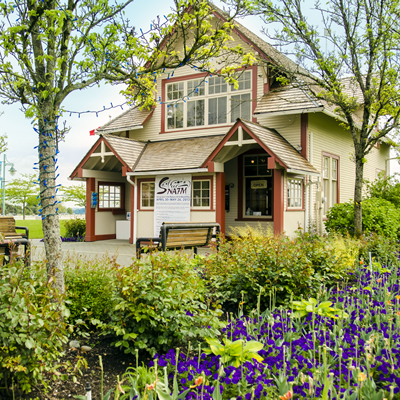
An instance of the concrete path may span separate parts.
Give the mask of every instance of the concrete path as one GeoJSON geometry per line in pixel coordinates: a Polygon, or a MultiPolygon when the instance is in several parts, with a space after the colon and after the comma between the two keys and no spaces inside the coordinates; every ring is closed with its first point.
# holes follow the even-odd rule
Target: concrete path
{"type": "MultiPolygon", "coordinates": [[[[119,265],[124,266],[128,266],[132,264],[132,259],[136,257],[136,246],[128,242],[128,240],[105,240],[94,242],[62,242],[62,251],[64,259],[72,262],[78,258],[76,257],[91,259],[91,260],[100,259],[104,257],[110,258],[114,258],[119,265]]],[[[32,239],[32,260],[44,259],[44,243],[37,239],[32,239]]],[[[210,252],[210,249],[204,248],[199,248],[198,253],[204,255],[210,252]]],[[[194,253],[190,250],[185,250],[185,252],[194,253]]]]}

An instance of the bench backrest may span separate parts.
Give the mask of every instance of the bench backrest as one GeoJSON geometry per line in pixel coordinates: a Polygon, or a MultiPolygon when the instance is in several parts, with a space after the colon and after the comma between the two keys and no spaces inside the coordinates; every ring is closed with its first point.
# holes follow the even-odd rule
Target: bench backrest
{"type": "Polygon", "coordinates": [[[13,217],[5,216],[0,216],[0,233],[6,234],[10,233],[16,233],[15,226],[15,221],[13,217]]]}
{"type": "Polygon", "coordinates": [[[214,229],[216,228],[218,234],[219,230],[219,224],[213,222],[209,223],[164,223],[161,228],[161,234],[163,250],[170,248],[189,247],[204,246],[208,245],[211,241],[214,229]]]}

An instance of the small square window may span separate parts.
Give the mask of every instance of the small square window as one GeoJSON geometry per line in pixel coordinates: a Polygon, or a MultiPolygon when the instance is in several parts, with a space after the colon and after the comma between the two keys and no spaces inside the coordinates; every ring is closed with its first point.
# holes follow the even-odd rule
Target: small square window
{"type": "Polygon", "coordinates": [[[192,184],[192,207],[197,208],[210,208],[211,202],[211,192],[210,190],[211,184],[210,180],[194,180],[192,184]]]}
{"type": "Polygon", "coordinates": [[[99,195],[98,206],[99,210],[117,209],[121,209],[123,206],[123,195],[122,184],[106,183],[100,182],[98,188],[99,195]]]}
{"type": "Polygon", "coordinates": [[[292,178],[288,178],[287,185],[287,204],[288,208],[302,208],[303,194],[303,180],[301,179],[292,178]]]}
{"type": "Polygon", "coordinates": [[[154,208],[154,203],[155,183],[153,182],[142,182],[141,185],[141,208],[154,208]]]}

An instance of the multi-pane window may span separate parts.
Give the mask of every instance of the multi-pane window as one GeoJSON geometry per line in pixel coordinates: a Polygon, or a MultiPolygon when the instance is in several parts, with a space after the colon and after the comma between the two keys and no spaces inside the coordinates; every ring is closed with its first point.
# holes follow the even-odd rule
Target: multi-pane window
{"type": "Polygon", "coordinates": [[[251,119],[251,97],[252,75],[251,71],[244,71],[238,78],[238,87],[236,90],[233,85],[228,85],[222,77],[213,77],[184,81],[177,83],[171,83],[166,85],[166,115],[167,121],[166,125],[167,129],[174,129],[195,127],[211,125],[225,124],[231,122],[235,122],[237,118],[251,119]]]}
{"type": "Polygon", "coordinates": [[[287,185],[287,204],[288,208],[302,208],[303,194],[303,181],[302,179],[294,178],[288,178],[287,185]]]}
{"type": "Polygon", "coordinates": [[[192,208],[210,208],[211,200],[211,180],[193,180],[192,185],[192,208]]]}
{"type": "Polygon", "coordinates": [[[244,195],[245,197],[244,202],[245,208],[244,212],[246,216],[268,216],[272,215],[272,171],[267,168],[268,162],[268,155],[256,155],[252,156],[244,156],[244,184],[245,190],[244,195]]]}
{"type": "Polygon", "coordinates": [[[100,183],[98,188],[99,192],[99,196],[98,205],[99,209],[117,209],[122,208],[122,184],[104,184],[100,183]]]}
{"type": "Polygon", "coordinates": [[[154,208],[154,203],[155,183],[153,182],[141,182],[141,208],[154,208]]]}
{"type": "Polygon", "coordinates": [[[338,202],[338,174],[339,162],[338,158],[330,156],[323,156],[323,186],[324,196],[326,200],[324,204],[324,215],[326,215],[328,209],[338,202]]]}

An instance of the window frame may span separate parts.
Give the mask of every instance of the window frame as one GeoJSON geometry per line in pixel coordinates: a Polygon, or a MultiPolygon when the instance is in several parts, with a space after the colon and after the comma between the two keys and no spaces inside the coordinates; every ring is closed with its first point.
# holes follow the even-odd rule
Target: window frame
{"type": "Polygon", "coordinates": [[[296,176],[287,176],[286,183],[287,188],[286,195],[286,210],[289,211],[303,211],[304,209],[304,178],[303,178],[296,176]],[[289,180],[298,181],[301,183],[300,194],[299,201],[300,199],[300,205],[298,206],[290,206],[289,204],[289,200],[293,197],[290,197],[290,189],[289,182],[290,184],[289,180]]]}
{"type": "MultiPolygon", "coordinates": [[[[236,90],[232,89],[232,85],[227,84],[227,92],[214,94],[209,95],[209,87],[207,73],[195,74],[182,77],[162,79],[161,108],[161,133],[167,133],[179,131],[206,129],[213,129],[230,125],[236,121],[231,121],[231,104],[230,97],[236,95],[249,94],[250,102],[249,119],[254,121],[253,114],[256,104],[251,100],[257,97],[257,66],[248,66],[250,67],[238,69],[244,73],[249,72],[250,88],[246,89],[236,90]],[[168,85],[176,83],[184,83],[184,94],[186,94],[188,83],[195,80],[203,79],[206,78],[204,95],[199,95],[195,94],[189,95],[189,101],[186,97],[184,102],[178,104],[183,104],[183,127],[179,128],[172,127],[168,129],[168,114],[171,106],[175,107],[174,100],[167,100],[168,85]],[[214,99],[222,98],[227,96],[227,115],[226,122],[217,123],[209,125],[209,100],[214,99]],[[204,100],[204,125],[187,126],[187,113],[188,103],[199,100],[204,100]]],[[[176,120],[175,113],[172,119],[176,120]]],[[[245,87],[246,78],[243,85],[245,87]]]]}
{"type": "Polygon", "coordinates": [[[340,157],[337,155],[323,151],[321,163],[322,163],[322,181],[324,196],[326,198],[326,202],[323,208],[323,215],[326,216],[328,210],[335,204],[340,204],[340,157]],[[334,182],[336,182],[336,198],[333,202],[332,183],[334,182]],[[333,159],[336,164],[336,177],[334,178],[332,174],[333,172],[333,159]],[[328,178],[325,177],[326,168],[325,167],[325,160],[328,159],[328,178]],[[326,181],[328,184],[328,193],[325,192],[325,185],[326,181]]]}
{"type": "MultiPolygon", "coordinates": [[[[269,155],[266,153],[249,153],[242,155],[242,196],[243,198],[242,203],[242,207],[241,211],[242,219],[246,219],[250,221],[255,220],[271,220],[273,216],[273,197],[274,187],[273,170],[268,168],[268,160],[269,155]],[[271,195],[267,207],[271,209],[271,213],[266,215],[246,215],[246,179],[253,179],[256,178],[269,178],[271,182],[271,195]],[[254,157],[261,157],[264,156],[268,159],[267,160],[266,164],[268,173],[265,175],[259,175],[257,170],[257,175],[246,175],[245,171],[246,163],[244,159],[254,157]]],[[[268,191],[268,185],[267,188],[268,191]]]]}
{"type": "Polygon", "coordinates": [[[100,212],[111,212],[114,214],[121,214],[125,213],[125,183],[119,182],[102,181],[98,181],[97,184],[98,202],[97,207],[97,211],[100,212]],[[101,204],[100,193],[100,186],[117,187],[121,188],[120,189],[120,207],[101,207],[100,202],[101,204]]]}
{"type": "MultiPolygon", "coordinates": [[[[155,178],[144,178],[142,179],[138,179],[137,182],[137,189],[138,187],[137,194],[137,203],[138,211],[154,211],[154,204],[151,208],[151,206],[143,206],[142,203],[142,184],[145,183],[153,183],[155,186],[155,178]]],[[[154,192],[154,202],[155,200],[155,190],[154,192]]]]}
{"type": "Polygon", "coordinates": [[[191,211],[214,211],[214,196],[213,192],[214,192],[213,188],[214,182],[213,176],[192,176],[192,180],[191,199],[191,211]],[[210,202],[209,206],[193,206],[193,201],[194,195],[193,197],[194,183],[197,181],[209,181],[210,198],[210,202]]]}

